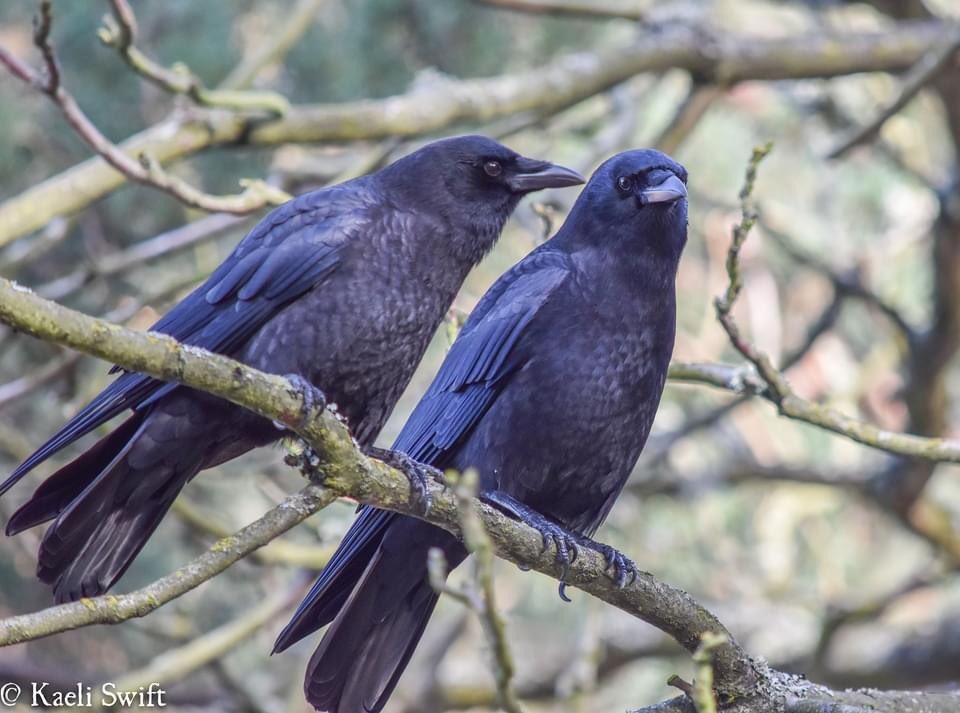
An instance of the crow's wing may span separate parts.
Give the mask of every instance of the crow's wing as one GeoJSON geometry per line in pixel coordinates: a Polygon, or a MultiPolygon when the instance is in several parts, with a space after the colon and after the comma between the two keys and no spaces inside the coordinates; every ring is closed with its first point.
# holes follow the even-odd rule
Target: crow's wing
{"type": "MultiPolygon", "coordinates": [[[[368,203],[357,196],[357,185],[347,184],[301,196],[271,212],[239,243],[231,254],[206,281],[154,325],[151,331],[167,334],[186,344],[225,354],[232,354],[279,311],[329,276],[343,259],[343,248],[366,223],[368,203]]],[[[1,495],[29,471],[58,451],[128,408],[142,408],[176,388],[177,384],[169,384],[138,373],[123,373],[61,428],[0,485],[1,495]]]]}
{"type": "Polygon", "coordinates": [[[418,461],[444,467],[446,454],[470,431],[497,396],[510,374],[522,366],[528,356],[520,346],[525,330],[549,296],[571,273],[567,254],[544,248],[532,253],[503,276],[491,287],[477,306],[447,356],[433,382],[410,416],[393,447],[418,461]]]}
{"type": "MultiPolygon", "coordinates": [[[[540,250],[530,255],[499,279],[488,291],[473,312],[447,356],[434,381],[411,415],[393,446],[418,461],[443,466],[443,457],[470,429],[493,401],[510,373],[521,366],[525,358],[518,346],[525,328],[533,319],[542,304],[569,273],[566,255],[548,250],[540,250]]],[[[396,513],[361,505],[359,515],[316,582],[276,641],[274,653],[281,651],[330,622],[342,608],[366,569],[396,513]]]]}

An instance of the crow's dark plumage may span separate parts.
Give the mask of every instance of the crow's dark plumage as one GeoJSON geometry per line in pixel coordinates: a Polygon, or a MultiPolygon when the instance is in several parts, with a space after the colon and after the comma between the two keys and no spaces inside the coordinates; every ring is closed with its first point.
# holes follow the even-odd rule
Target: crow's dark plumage
{"type": "MultiPolygon", "coordinates": [[[[529,255],[496,282],[474,310],[434,380],[393,445],[395,449],[439,468],[478,469],[483,497],[566,547],[593,534],[606,517],[646,442],[663,389],[675,336],[675,276],[686,237],[686,170],[667,156],[654,150],[635,150],[613,157],[595,172],[558,234],[529,255]]],[[[464,560],[467,551],[451,534],[419,520],[365,507],[323,573],[275,644],[276,652],[333,621],[309,664],[305,684],[306,698],[319,710],[337,713],[381,711],[414,649],[438,598],[427,581],[426,562],[430,547],[441,547],[452,568],[464,560]]]]}
{"type": "MultiPolygon", "coordinates": [[[[521,196],[537,189],[581,183],[583,179],[569,169],[522,157],[491,139],[469,135],[435,142],[368,176],[300,196],[270,213],[250,232],[204,284],[178,304],[152,328],[189,344],[226,354],[267,372],[295,375],[323,391],[328,401],[336,403],[360,445],[371,446],[468,272],[493,245],[521,196]]],[[[185,483],[196,473],[278,439],[281,434],[269,421],[214,397],[134,373],[122,374],[0,485],[1,494],[40,462],[126,409],[134,415],[91,448],[47,479],[7,523],[8,535],[53,519],[40,547],[38,577],[52,585],[58,602],[103,593],[119,578],[147,540],[185,483]]]]}

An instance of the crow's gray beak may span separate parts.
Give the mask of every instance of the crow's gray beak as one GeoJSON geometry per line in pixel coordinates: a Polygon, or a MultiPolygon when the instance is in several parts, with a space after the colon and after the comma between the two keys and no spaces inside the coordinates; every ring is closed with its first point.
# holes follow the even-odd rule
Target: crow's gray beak
{"type": "Polygon", "coordinates": [[[585,179],[577,172],[568,168],[546,162],[523,159],[517,163],[516,173],[506,178],[506,182],[512,191],[522,193],[536,191],[548,188],[555,188],[571,186],[585,183],[585,179]]]}
{"type": "Polygon", "coordinates": [[[656,203],[670,203],[687,197],[687,189],[683,182],[675,175],[671,175],[665,180],[659,184],[648,188],[640,192],[639,196],[641,205],[646,205],[656,203]]]}

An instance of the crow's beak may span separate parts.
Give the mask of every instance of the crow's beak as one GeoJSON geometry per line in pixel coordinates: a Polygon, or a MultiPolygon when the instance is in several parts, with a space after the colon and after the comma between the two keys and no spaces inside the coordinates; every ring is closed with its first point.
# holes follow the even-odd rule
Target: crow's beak
{"type": "Polygon", "coordinates": [[[640,206],[656,203],[670,203],[678,200],[687,198],[687,189],[683,182],[675,175],[670,175],[668,178],[659,184],[647,188],[639,193],[640,206]]]}
{"type": "Polygon", "coordinates": [[[542,161],[536,161],[529,159],[521,159],[517,164],[514,173],[506,178],[506,182],[512,191],[522,193],[536,191],[548,188],[555,188],[571,186],[585,183],[585,179],[577,172],[568,168],[542,161]]]}

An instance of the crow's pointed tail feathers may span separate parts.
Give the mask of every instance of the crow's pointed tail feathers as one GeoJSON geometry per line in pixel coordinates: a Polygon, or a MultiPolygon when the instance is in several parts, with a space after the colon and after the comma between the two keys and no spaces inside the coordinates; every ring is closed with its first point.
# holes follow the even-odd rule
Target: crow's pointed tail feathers
{"type": "Polygon", "coordinates": [[[12,536],[30,528],[56,518],[73,500],[81,494],[130,442],[142,423],[144,418],[142,414],[136,414],[75,459],[47,478],[35,491],[29,500],[12,515],[6,526],[6,535],[12,536]]]}
{"type": "Polygon", "coordinates": [[[308,664],[304,687],[306,698],[318,710],[333,713],[376,713],[382,710],[416,648],[438,599],[427,578],[427,554],[433,546],[443,550],[451,567],[457,566],[467,554],[462,545],[446,531],[415,519],[367,509],[344,540],[350,554],[320,592],[311,595],[277,642],[281,650],[295,641],[292,634],[313,631],[321,617],[314,618],[309,615],[333,616],[333,622],[308,664]],[[373,534],[365,538],[353,537],[355,530],[373,534]]]}
{"type": "Polygon", "coordinates": [[[182,488],[202,466],[202,448],[186,447],[172,449],[149,432],[152,417],[148,414],[136,414],[79,457],[62,468],[39,486],[30,500],[18,509],[7,525],[8,535],[55,518],[42,538],[38,558],[37,575],[40,580],[51,585],[58,603],[103,594],[119,579],[148,540],[182,488]]]}

